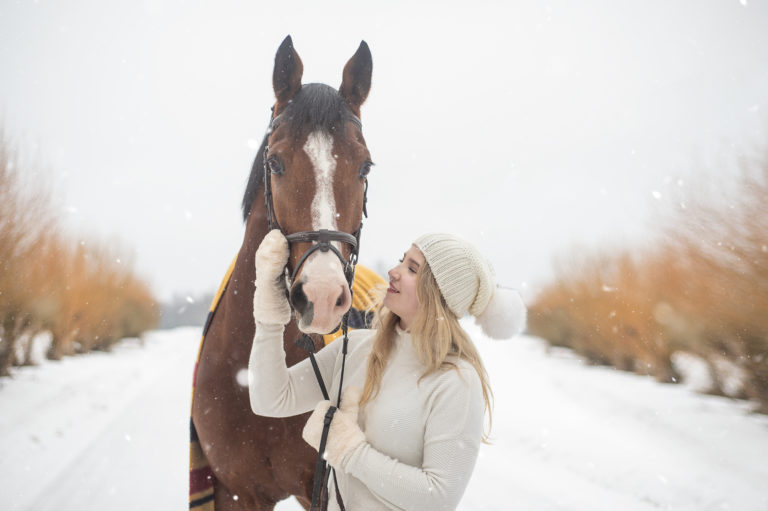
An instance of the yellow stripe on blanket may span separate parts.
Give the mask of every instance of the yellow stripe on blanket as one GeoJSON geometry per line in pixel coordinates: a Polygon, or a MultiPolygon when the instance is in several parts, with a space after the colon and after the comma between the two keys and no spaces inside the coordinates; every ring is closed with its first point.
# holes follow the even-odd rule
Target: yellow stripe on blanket
{"type": "MultiPolygon", "coordinates": [[[[214,511],[214,483],[215,477],[211,469],[200,444],[190,410],[190,450],[189,493],[189,510],[194,511],[214,511]]],[[[235,257],[228,269],[221,283],[212,303],[204,327],[193,374],[192,397],[194,399],[194,387],[196,383],[196,375],[204,340],[216,309],[232,274],[237,258],[235,257]]]]}

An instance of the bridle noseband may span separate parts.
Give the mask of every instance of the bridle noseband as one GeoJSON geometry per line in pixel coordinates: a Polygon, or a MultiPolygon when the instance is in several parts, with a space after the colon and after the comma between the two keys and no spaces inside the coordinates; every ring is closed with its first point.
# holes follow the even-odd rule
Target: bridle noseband
{"type": "MultiPolygon", "coordinates": [[[[278,229],[283,233],[289,244],[306,242],[316,243],[303,254],[290,276],[289,286],[293,284],[300,269],[309,256],[316,251],[326,252],[331,251],[338,257],[341,262],[351,292],[354,276],[354,271],[358,259],[360,239],[363,223],[353,234],[341,231],[322,229],[315,231],[303,231],[290,234],[286,234],[278,223],[274,208],[270,174],[269,168],[267,164],[267,158],[269,147],[268,143],[264,146],[263,158],[265,197],[269,230],[278,229]],[[334,241],[348,244],[352,248],[349,259],[345,260],[340,250],[332,245],[334,241]]],[[[365,180],[363,207],[363,215],[367,219],[367,196],[368,182],[366,177],[365,180]]],[[[361,120],[350,113],[347,117],[362,130],[361,120]]],[[[270,133],[274,130],[280,115],[271,120],[269,127],[270,133]]]]}

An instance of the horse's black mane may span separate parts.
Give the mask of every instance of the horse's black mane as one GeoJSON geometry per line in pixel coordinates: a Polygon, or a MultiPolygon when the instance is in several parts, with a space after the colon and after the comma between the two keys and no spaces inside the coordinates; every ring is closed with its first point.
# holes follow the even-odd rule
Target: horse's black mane
{"type": "MultiPolygon", "coordinates": [[[[280,114],[276,120],[276,124],[288,123],[289,130],[294,138],[298,138],[303,132],[312,131],[334,132],[341,124],[342,120],[353,115],[343,97],[333,88],[325,84],[313,83],[304,85],[293,98],[290,103],[280,114]]],[[[242,202],[243,220],[247,221],[253,203],[262,184],[264,175],[263,155],[271,129],[265,136],[254,160],[242,202]]]]}

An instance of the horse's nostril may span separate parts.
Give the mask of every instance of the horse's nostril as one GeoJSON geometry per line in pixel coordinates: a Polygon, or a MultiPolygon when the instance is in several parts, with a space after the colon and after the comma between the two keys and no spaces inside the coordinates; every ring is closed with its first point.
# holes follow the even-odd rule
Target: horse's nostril
{"type": "Polygon", "coordinates": [[[294,286],[290,293],[290,301],[294,308],[299,314],[303,314],[307,308],[308,300],[306,295],[303,289],[303,283],[299,283],[295,286],[294,286]]]}
{"type": "Polygon", "coordinates": [[[343,307],[348,304],[347,303],[347,296],[346,289],[342,287],[342,289],[335,303],[335,307],[343,307]]]}

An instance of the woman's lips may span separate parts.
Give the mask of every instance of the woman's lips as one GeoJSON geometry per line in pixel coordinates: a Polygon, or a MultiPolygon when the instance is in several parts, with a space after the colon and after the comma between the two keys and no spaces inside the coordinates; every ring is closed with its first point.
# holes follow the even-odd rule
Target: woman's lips
{"type": "Polygon", "coordinates": [[[394,294],[400,293],[390,285],[388,289],[387,290],[388,293],[396,293],[394,294]]]}

